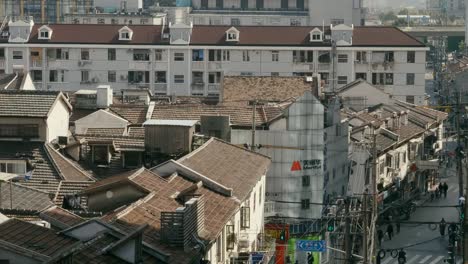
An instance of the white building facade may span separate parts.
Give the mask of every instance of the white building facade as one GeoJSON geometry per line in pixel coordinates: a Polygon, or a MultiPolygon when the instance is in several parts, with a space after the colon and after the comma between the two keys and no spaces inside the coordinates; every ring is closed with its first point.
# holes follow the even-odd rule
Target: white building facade
{"type": "Polygon", "coordinates": [[[397,99],[425,105],[424,75],[427,49],[423,44],[395,28],[351,27],[340,25],[333,27],[243,27],[171,25],[167,28],[161,26],[135,25],[122,26],[116,25],[34,25],[21,22],[10,23],[10,32],[4,32],[8,38],[0,39],[0,71],[7,73],[28,71],[37,89],[71,91],[94,88],[101,84],[110,85],[114,91],[131,88],[149,88],[153,93],[162,95],[218,96],[223,75],[266,76],[308,76],[318,72],[327,91],[333,91],[360,77],[380,87],[397,99]],[[26,29],[27,35],[18,28],[26,29]]]}

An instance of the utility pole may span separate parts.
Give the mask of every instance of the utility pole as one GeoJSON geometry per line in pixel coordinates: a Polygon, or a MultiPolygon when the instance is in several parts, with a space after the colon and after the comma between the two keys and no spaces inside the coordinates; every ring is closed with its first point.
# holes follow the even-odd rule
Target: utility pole
{"type": "Polygon", "coordinates": [[[256,122],[256,108],[258,101],[259,100],[255,100],[253,103],[252,121],[252,131],[251,146],[251,150],[254,151],[255,151],[255,140],[256,122]]]}
{"type": "Polygon", "coordinates": [[[457,162],[457,172],[459,180],[459,197],[463,197],[463,171],[462,164],[461,139],[461,135],[462,133],[460,124],[461,122],[461,115],[460,102],[461,98],[460,94],[461,92],[459,88],[457,91],[457,101],[456,108],[457,106],[456,118],[457,138],[457,150],[458,150],[456,154],[457,162]]]}
{"type": "Polygon", "coordinates": [[[376,129],[372,129],[373,138],[372,147],[373,169],[372,177],[371,181],[372,187],[372,207],[371,212],[372,210],[370,225],[371,223],[370,230],[371,230],[370,234],[371,245],[370,256],[372,257],[377,252],[376,249],[375,237],[376,233],[375,231],[375,227],[377,220],[378,215],[377,208],[377,195],[378,197],[377,188],[377,177],[378,173],[377,168],[377,148],[376,141],[377,133],[376,129]]]}
{"type": "Polygon", "coordinates": [[[349,198],[348,196],[345,200],[345,216],[344,214],[345,220],[345,259],[346,259],[345,263],[350,264],[352,264],[352,252],[350,228],[350,223],[349,208],[350,204],[349,202],[349,198]]]}
{"type": "Polygon", "coordinates": [[[368,203],[368,192],[367,188],[364,192],[363,201],[363,219],[364,217],[363,224],[363,255],[364,259],[363,260],[363,264],[368,264],[368,248],[369,244],[367,240],[368,226],[369,222],[368,217],[367,207],[368,207],[367,203],[368,203]]]}

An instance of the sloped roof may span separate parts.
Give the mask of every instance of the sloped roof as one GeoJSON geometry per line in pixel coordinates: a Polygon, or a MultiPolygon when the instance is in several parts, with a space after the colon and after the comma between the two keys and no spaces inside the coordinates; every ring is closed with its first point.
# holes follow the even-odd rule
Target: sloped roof
{"type": "Polygon", "coordinates": [[[61,229],[65,229],[73,226],[80,223],[84,222],[85,220],[79,216],[71,212],[60,207],[55,206],[45,210],[40,213],[40,218],[44,220],[52,223],[52,225],[60,227],[61,229]]]}
{"type": "Polygon", "coordinates": [[[75,163],[73,163],[68,159],[66,158],[49,144],[45,144],[46,148],[50,157],[54,163],[61,176],[66,180],[75,181],[94,181],[94,178],[87,172],[78,167],[75,163]]]}
{"type": "Polygon", "coordinates": [[[71,107],[65,98],[62,93],[50,91],[18,91],[0,90],[0,117],[46,117],[57,98],[60,97],[64,99],[71,110],[71,107]]]}
{"type": "Polygon", "coordinates": [[[130,123],[135,124],[141,124],[146,121],[146,115],[148,110],[148,106],[139,104],[130,104],[126,105],[113,105],[109,108],[110,112],[112,112],[129,121],[130,123]]]}
{"type": "Polygon", "coordinates": [[[118,136],[123,136],[125,131],[125,128],[87,128],[85,134],[90,135],[99,135],[118,136]]]}
{"type": "Polygon", "coordinates": [[[131,137],[144,138],[145,136],[145,128],[143,127],[129,127],[128,130],[128,136],[131,137]]]}
{"type": "Polygon", "coordinates": [[[231,144],[216,138],[212,138],[203,145],[194,151],[178,160],[182,164],[199,173],[229,188],[233,188],[233,194],[242,201],[247,197],[263,175],[265,175],[272,161],[268,157],[231,144]]]}
{"type": "Polygon", "coordinates": [[[2,183],[0,186],[0,190],[1,194],[0,198],[1,204],[0,208],[15,209],[23,210],[40,211],[53,206],[54,205],[51,200],[48,193],[17,184],[17,183],[8,183],[2,183]]]}
{"type": "Polygon", "coordinates": [[[312,82],[306,82],[305,77],[277,77],[239,76],[227,76],[223,78],[222,105],[235,104],[248,105],[250,101],[257,99],[262,101],[275,102],[281,102],[302,96],[306,91],[310,91],[312,86],[312,82]]]}

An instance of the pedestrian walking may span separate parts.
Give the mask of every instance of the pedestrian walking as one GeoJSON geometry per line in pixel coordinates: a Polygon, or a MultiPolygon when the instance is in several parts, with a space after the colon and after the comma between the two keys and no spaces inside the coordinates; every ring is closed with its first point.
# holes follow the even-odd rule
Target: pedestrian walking
{"type": "Polygon", "coordinates": [[[393,235],[393,226],[390,222],[390,224],[388,224],[387,229],[387,233],[389,237],[389,240],[391,240],[393,235]]]}
{"type": "Polygon", "coordinates": [[[443,217],[439,225],[440,235],[443,236],[445,235],[446,223],[445,219],[443,217]]]}
{"type": "Polygon", "coordinates": [[[396,223],[396,231],[398,235],[400,232],[400,223],[399,218],[396,223]]]}
{"type": "Polygon", "coordinates": [[[465,202],[465,197],[463,196],[462,195],[459,199],[459,205],[463,207],[465,202]]]}
{"type": "Polygon", "coordinates": [[[377,232],[379,247],[381,247],[381,245],[384,235],[384,233],[380,228],[377,232]]]}
{"type": "Polygon", "coordinates": [[[444,182],[443,186],[444,198],[448,197],[447,196],[448,188],[448,186],[446,182],[444,182]]]}
{"type": "Polygon", "coordinates": [[[308,252],[307,259],[307,263],[309,264],[313,264],[314,262],[314,257],[312,253],[308,252]]]}
{"type": "Polygon", "coordinates": [[[436,187],[435,192],[435,198],[438,199],[439,197],[439,187],[436,187]]]}

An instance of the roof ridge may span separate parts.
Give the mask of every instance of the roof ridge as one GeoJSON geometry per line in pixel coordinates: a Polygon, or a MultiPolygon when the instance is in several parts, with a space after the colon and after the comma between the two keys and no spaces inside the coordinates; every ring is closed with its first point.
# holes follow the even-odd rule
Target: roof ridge
{"type": "Polygon", "coordinates": [[[116,220],[124,216],[130,212],[137,207],[147,202],[151,199],[156,195],[155,191],[153,191],[149,193],[149,194],[142,198],[134,202],[127,206],[126,207],[126,208],[116,214],[114,218],[116,220]]]}
{"type": "MultiPolygon", "coordinates": [[[[53,150],[50,151],[53,151],[60,156],[63,160],[81,173],[86,177],[93,181],[96,181],[96,179],[86,172],[81,169],[71,162],[59,152],[55,149],[54,149],[50,143],[46,143],[45,145],[47,150],[49,151],[49,148],[53,150]]],[[[58,168],[59,171],[61,175],[64,180],[68,181],[65,176],[64,176],[62,171],[56,163],[55,159],[51,156],[49,156],[49,157],[54,165],[55,163],[54,167],[58,168]]]]}
{"type": "Polygon", "coordinates": [[[258,152],[253,151],[249,149],[247,149],[231,143],[218,138],[213,137],[214,139],[215,140],[228,145],[235,147],[250,153],[265,157],[266,158],[270,160],[271,160],[271,157],[268,156],[258,152]]]}

